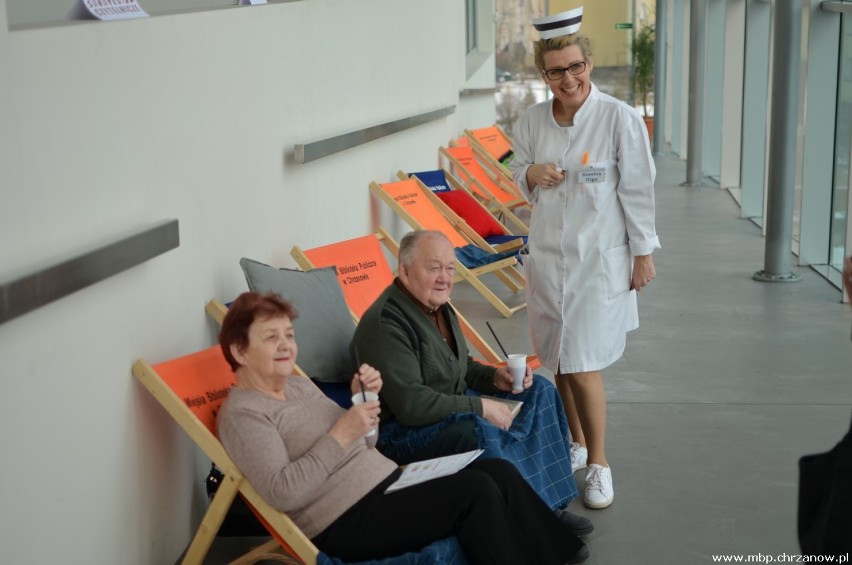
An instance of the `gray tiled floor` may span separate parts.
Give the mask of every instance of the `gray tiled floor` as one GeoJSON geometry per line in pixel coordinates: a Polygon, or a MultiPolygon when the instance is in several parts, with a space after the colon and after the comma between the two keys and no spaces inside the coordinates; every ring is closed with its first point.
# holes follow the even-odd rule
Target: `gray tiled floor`
{"type": "MultiPolygon", "coordinates": [[[[712,564],[714,554],[758,555],[796,554],[797,459],[803,454],[827,450],[840,439],[849,425],[852,402],[852,307],[840,304],[841,293],[809,268],[796,268],[804,280],[793,284],[764,284],[751,281],[752,273],[762,268],[764,240],[755,224],[739,218],[739,209],[727,192],[714,188],[684,188],[678,185],[685,179],[685,164],[671,157],[658,158],[657,208],[659,234],[664,247],[654,255],[659,278],[640,294],[640,328],[629,336],[626,355],[604,373],[608,396],[608,458],[614,473],[616,501],[608,510],[590,511],[575,503],[571,508],[593,519],[598,530],[588,538],[594,564],[712,564]]],[[[490,339],[485,322],[489,320],[505,346],[513,351],[530,350],[525,311],[504,320],[465,284],[454,288],[454,304],[490,339]]],[[[217,544],[220,560],[229,552],[225,544],[217,544]]]]}
{"type": "MultiPolygon", "coordinates": [[[[577,501],[572,508],[594,520],[598,531],[588,539],[592,554],[589,564],[712,564],[712,554],[796,554],[797,460],[802,454],[829,450],[849,427],[852,402],[852,308],[840,303],[841,293],[809,268],[794,268],[804,276],[800,283],[768,284],[752,281],[751,275],[763,267],[765,240],[752,222],[739,218],[739,208],[727,192],[716,188],[684,188],[685,165],[673,157],[658,158],[657,225],[663,248],[654,255],[658,278],[640,294],[640,329],[630,334],[625,356],[604,373],[608,397],[608,458],[614,474],[616,501],[610,508],[600,511],[585,510],[577,501]]],[[[485,332],[487,318],[508,350],[530,347],[524,313],[507,320],[498,318],[461,284],[454,289],[455,304],[485,332]]]]}

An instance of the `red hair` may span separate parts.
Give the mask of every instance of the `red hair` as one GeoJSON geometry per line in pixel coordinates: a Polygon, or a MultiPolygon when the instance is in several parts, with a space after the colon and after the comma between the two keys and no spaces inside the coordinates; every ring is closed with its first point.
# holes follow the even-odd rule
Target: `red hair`
{"type": "Polygon", "coordinates": [[[233,356],[231,350],[231,345],[236,345],[239,351],[248,347],[249,337],[249,329],[253,322],[258,319],[267,320],[273,318],[286,317],[293,321],[298,317],[298,313],[292,304],[275,293],[246,292],[240,295],[231,305],[223,321],[219,336],[219,343],[226,360],[234,372],[241,366],[233,356]]]}

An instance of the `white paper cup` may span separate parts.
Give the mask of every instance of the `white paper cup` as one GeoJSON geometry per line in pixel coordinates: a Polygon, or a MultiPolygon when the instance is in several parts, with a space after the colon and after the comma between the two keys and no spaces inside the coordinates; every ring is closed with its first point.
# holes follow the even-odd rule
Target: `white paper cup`
{"type": "Polygon", "coordinates": [[[526,375],[526,354],[510,354],[507,359],[507,366],[513,378],[513,383],[512,390],[517,392],[523,390],[523,381],[526,375]]]}
{"type": "MultiPolygon", "coordinates": [[[[367,391],[362,394],[360,392],[352,396],[351,400],[353,405],[356,405],[364,403],[364,396],[366,396],[366,400],[369,401],[378,400],[379,398],[377,393],[367,391]]],[[[377,432],[377,428],[375,427],[365,434],[365,437],[369,437],[374,436],[377,432]]]]}

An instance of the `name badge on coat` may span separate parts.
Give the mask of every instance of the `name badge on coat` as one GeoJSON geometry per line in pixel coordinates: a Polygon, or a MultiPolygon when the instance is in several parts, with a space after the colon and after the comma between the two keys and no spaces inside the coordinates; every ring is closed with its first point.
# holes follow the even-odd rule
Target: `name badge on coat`
{"type": "Polygon", "coordinates": [[[607,169],[604,167],[598,167],[590,166],[583,169],[578,172],[578,182],[582,184],[593,184],[606,182],[607,176],[607,169]]]}

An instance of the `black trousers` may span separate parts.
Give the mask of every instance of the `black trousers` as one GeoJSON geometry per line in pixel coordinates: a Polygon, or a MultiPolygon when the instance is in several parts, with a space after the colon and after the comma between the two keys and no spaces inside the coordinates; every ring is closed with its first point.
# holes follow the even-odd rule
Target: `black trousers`
{"type": "Polygon", "coordinates": [[[542,565],[562,565],[584,545],[559,519],[536,494],[511,463],[500,459],[475,460],[466,468],[453,475],[429,481],[388,494],[383,492],[387,485],[383,484],[373,490],[313,539],[318,548],[330,555],[348,561],[359,561],[389,557],[420,549],[434,541],[456,535],[471,564],[542,565]]]}

